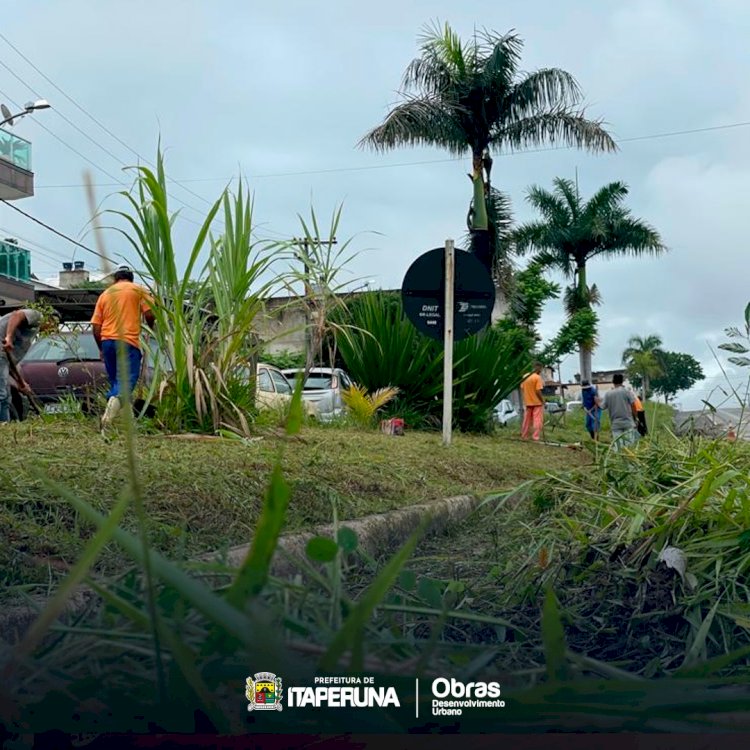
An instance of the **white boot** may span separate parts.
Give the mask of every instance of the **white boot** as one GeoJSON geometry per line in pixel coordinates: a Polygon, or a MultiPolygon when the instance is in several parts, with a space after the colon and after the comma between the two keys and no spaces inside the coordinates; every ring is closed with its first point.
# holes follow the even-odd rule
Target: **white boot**
{"type": "Polygon", "coordinates": [[[101,429],[103,430],[114,422],[121,408],[121,403],[119,397],[113,396],[108,399],[106,408],[101,420],[101,429]]]}

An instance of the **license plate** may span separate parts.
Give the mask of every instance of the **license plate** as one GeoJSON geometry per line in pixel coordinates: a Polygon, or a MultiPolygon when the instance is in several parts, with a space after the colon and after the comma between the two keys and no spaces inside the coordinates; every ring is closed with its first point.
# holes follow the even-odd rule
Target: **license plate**
{"type": "Polygon", "coordinates": [[[44,408],[45,413],[52,414],[72,413],[77,410],[71,405],[59,403],[47,403],[44,408]]]}

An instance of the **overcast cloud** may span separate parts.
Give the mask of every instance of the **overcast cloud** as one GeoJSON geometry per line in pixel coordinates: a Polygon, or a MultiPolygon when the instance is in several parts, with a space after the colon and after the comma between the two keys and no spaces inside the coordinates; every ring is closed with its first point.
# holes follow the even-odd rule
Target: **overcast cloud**
{"type": "MultiPolygon", "coordinates": [[[[183,217],[196,220],[230,177],[242,171],[255,193],[259,233],[278,238],[299,234],[295,214],[308,212],[311,199],[318,213],[327,215],[343,200],[344,216],[339,238],[366,231],[354,243],[362,250],[352,273],[385,288],[399,287],[408,264],[423,251],[463,235],[470,188],[466,161],[450,161],[440,150],[404,149],[384,156],[355,150],[358,139],[381,119],[394,101],[404,67],[417,53],[417,36],[426,21],[448,21],[464,36],[480,25],[503,32],[514,27],[525,40],[524,69],[558,65],[574,74],[585,91],[589,115],[604,118],[616,139],[750,122],[749,58],[750,6],[741,0],[636,0],[632,2],[511,0],[502,3],[382,0],[376,4],[290,0],[282,4],[185,0],[44,2],[31,0],[4,14],[2,33],[51,79],[139,154],[153,160],[159,133],[167,152],[168,172],[201,197],[174,186],[173,195],[188,204],[183,217]]],[[[629,335],[660,333],[667,348],[696,355],[711,378],[681,401],[692,407],[722,380],[707,343],[720,343],[724,326],[738,323],[749,296],[745,267],[747,211],[750,206],[750,126],[626,142],[617,154],[596,157],[572,150],[508,155],[497,159],[493,175],[496,185],[511,195],[517,220],[532,218],[523,198],[530,183],[548,187],[555,176],[577,177],[584,196],[611,180],[625,180],[630,188],[629,206],[660,231],[671,252],[661,259],[593,261],[588,276],[602,290],[601,344],[595,355],[594,369],[616,367],[629,335]]],[[[16,133],[33,141],[37,195],[16,205],[73,236],[83,236],[88,215],[81,177],[85,168],[94,170],[100,198],[118,189],[110,176],[128,182],[121,165],[136,163],[135,155],[101,130],[0,39],[0,60],[22,80],[0,66],[0,101],[23,103],[39,92],[55,107],[17,123],[16,133]],[[107,154],[61,118],[61,113],[115,156],[107,154]],[[54,137],[52,133],[96,164],[96,169],[54,137]]],[[[41,277],[54,274],[75,248],[1,205],[0,232],[32,240],[33,269],[41,277]]],[[[563,317],[558,305],[546,312],[542,332],[552,336],[563,317]]],[[[181,220],[177,239],[187,247],[197,227],[181,220]]],[[[565,378],[577,372],[577,356],[562,365],[565,378]]],[[[125,252],[121,239],[110,233],[109,248],[125,252]]],[[[78,249],[75,257],[97,267],[97,259],[78,249]]],[[[105,205],[122,206],[114,196],[105,205]]]]}

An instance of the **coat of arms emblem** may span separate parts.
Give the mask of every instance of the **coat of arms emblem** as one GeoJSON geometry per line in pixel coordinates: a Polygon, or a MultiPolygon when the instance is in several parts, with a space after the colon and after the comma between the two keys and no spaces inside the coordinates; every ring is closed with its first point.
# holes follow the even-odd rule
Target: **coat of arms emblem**
{"type": "Polygon", "coordinates": [[[281,703],[283,695],[282,680],[274,674],[269,672],[260,672],[251,677],[247,677],[245,695],[249,703],[247,710],[274,710],[281,711],[283,708],[281,703]]]}

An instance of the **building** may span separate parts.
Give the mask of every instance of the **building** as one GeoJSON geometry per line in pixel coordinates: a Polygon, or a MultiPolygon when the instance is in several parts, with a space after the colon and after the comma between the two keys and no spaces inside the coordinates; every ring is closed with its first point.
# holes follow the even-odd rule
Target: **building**
{"type": "Polygon", "coordinates": [[[0,307],[17,305],[34,299],[34,289],[31,271],[31,255],[29,251],[19,245],[17,239],[7,238],[0,242],[0,307]]]}
{"type": "Polygon", "coordinates": [[[0,128],[0,199],[11,201],[34,196],[34,175],[31,169],[31,143],[15,135],[4,129],[0,128]]]}
{"type": "MultiPolygon", "coordinates": [[[[624,383],[628,388],[631,385],[627,378],[627,371],[623,368],[614,369],[599,371],[592,371],[592,382],[597,388],[600,395],[602,395],[614,387],[612,381],[614,375],[618,373],[623,375],[624,383]]],[[[567,390],[566,397],[567,400],[581,400],[581,391],[580,374],[575,374],[575,382],[567,384],[566,389],[567,390]]]]}
{"type": "MultiPolygon", "coordinates": [[[[34,175],[32,171],[32,158],[31,143],[0,127],[0,200],[12,201],[34,196],[34,175]]],[[[0,307],[15,306],[34,300],[34,289],[31,272],[30,252],[19,246],[17,240],[8,238],[0,242],[0,307]]],[[[27,112],[50,105],[41,100],[35,104],[27,104],[27,112]]],[[[6,116],[7,110],[2,116],[6,116]]]]}

